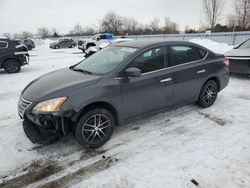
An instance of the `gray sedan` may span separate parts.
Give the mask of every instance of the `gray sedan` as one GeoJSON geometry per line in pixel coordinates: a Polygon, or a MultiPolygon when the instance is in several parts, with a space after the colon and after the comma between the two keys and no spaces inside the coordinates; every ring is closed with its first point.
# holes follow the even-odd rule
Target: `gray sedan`
{"type": "Polygon", "coordinates": [[[218,93],[227,86],[229,81],[228,66],[228,60],[222,55],[218,55],[203,47],[189,42],[185,42],[153,41],[148,40],[144,41],[134,41],[115,44],[107,47],[79,63],[70,67],[53,72],[40,77],[31,82],[23,91],[21,95],[18,107],[20,116],[23,120],[23,128],[28,138],[34,143],[41,143],[54,136],[66,135],[71,132],[75,136],[76,140],[86,148],[95,148],[99,147],[109,140],[112,135],[114,127],[146,115],[159,112],[174,106],[178,106],[195,102],[201,107],[206,108],[214,104],[218,93]]]}
{"type": "Polygon", "coordinates": [[[54,49],[63,48],[71,48],[76,47],[77,44],[76,43],[73,39],[69,39],[65,38],[66,39],[60,39],[57,41],[50,44],[50,48],[54,49]]]}

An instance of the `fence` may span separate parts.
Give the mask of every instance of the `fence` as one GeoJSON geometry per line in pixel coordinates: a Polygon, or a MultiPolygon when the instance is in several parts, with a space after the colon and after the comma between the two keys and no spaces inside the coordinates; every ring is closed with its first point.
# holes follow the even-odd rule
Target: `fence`
{"type": "MultiPolygon", "coordinates": [[[[236,45],[241,43],[250,38],[250,32],[226,32],[224,33],[209,33],[211,34],[204,33],[184,34],[170,34],[150,35],[128,35],[127,38],[136,39],[143,39],[141,40],[150,39],[157,39],[176,40],[186,40],[186,41],[191,39],[198,38],[204,39],[208,39],[212,40],[216,42],[225,43],[232,45],[236,45]]],[[[89,38],[91,36],[79,36],[75,37],[71,37],[77,40],[85,38],[89,38]]]]}
{"type": "Polygon", "coordinates": [[[225,33],[212,33],[208,34],[204,33],[186,34],[173,34],[153,35],[132,35],[128,36],[128,38],[139,39],[157,39],[176,40],[186,40],[186,41],[191,39],[198,38],[204,39],[208,39],[212,40],[216,42],[225,43],[232,45],[236,45],[241,43],[250,38],[250,32],[227,32],[225,33]]]}

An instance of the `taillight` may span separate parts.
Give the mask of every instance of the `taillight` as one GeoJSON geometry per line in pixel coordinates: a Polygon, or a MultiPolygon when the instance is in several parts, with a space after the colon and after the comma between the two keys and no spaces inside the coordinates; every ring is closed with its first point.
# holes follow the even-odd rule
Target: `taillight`
{"type": "Polygon", "coordinates": [[[223,61],[223,63],[227,66],[229,66],[229,59],[228,58],[224,58],[223,61]]]}

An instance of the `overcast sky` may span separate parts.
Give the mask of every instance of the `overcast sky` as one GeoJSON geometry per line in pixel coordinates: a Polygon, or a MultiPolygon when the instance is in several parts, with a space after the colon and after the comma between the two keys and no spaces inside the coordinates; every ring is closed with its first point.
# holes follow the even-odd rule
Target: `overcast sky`
{"type": "MultiPolygon", "coordinates": [[[[184,30],[185,26],[189,26],[192,28],[198,28],[204,20],[202,19],[203,15],[201,7],[201,0],[132,0],[0,0],[0,34],[7,32],[12,33],[16,33],[26,31],[36,32],[38,27],[43,26],[50,28],[56,28],[61,34],[66,33],[73,28],[74,25],[78,23],[84,26],[93,26],[98,25],[98,20],[105,15],[108,11],[112,10],[123,16],[132,17],[143,23],[147,23],[155,17],[158,17],[163,23],[163,18],[167,16],[179,24],[181,30],[184,30]]],[[[232,10],[232,5],[234,0],[225,0],[224,13],[225,18],[232,10]]]]}

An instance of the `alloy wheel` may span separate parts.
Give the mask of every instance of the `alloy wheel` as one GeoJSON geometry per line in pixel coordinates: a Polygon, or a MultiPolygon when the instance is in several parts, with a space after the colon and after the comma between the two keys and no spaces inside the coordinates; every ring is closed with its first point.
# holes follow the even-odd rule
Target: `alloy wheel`
{"type": "Polygon", "coordinates": [[[107,137],[108,136],[111,129],[111,122],[109,118],[106,115],[102,114],[96,114],[87,119],[87,120],[82,128],[82,136],[85,141],[90,144],[98,144],[104,141],[107,137]]]}
{"type": "Polygon", "coordinates": [[[207,86],[204,92],[203,98],[205,103],[208,104],[210,104],[214,102],[216,98],[217,94],[217,90],[215,86],[212,84],[211,84],[207,86]]]}

